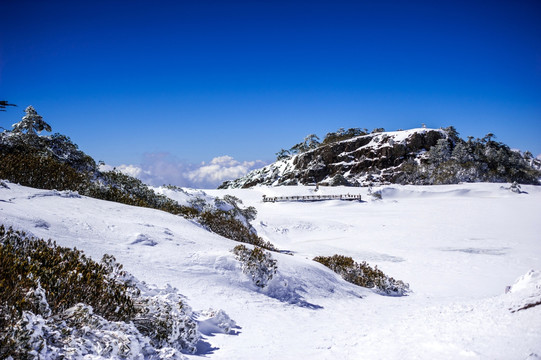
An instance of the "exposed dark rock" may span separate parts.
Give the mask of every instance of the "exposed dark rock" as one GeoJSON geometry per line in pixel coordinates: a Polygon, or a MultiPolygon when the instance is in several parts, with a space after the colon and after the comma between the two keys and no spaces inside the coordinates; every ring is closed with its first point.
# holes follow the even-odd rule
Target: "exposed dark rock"
{"type": "MultiPolygon", "coordinates": [[[[222,184],[219,188],[249,188],[258,184],[269,185],[284,185],[311,184],[356,186],[371,179],[378,180],[384,170],[397,167],[409,159],[416,158],[419,154],[429,150],[438,140],[447,136],[443,130],[420,129],[415,130],[386,133],[375,133],[321,146],[313,150],[277,162],[262,169],[255,170],[242,178],[222,184]]],[[[400,177],[392,171],[383,180],[385,181],[400,177]]]]}
{"type": "Polygon", "coordinates": [[[387,183],[412,184],[451,184],[461,182],[515,182],[525,184],[539,184],[541,177],[541,160],[533,158],[529,152],[523,154],[510,148],[506,145],[487,138],[466,141],[459,138],[455,129],[451,127],[445,129],[419,129],[391,132],[375,132],[324,145],[320,145],[316,148],[278,161],[261,169],[255,170],[237,180],[225,182],[219,188],[248,188],[259,184],[266,185],[304,185],[317,184],[335,186],[358,186],[387,183]]]}

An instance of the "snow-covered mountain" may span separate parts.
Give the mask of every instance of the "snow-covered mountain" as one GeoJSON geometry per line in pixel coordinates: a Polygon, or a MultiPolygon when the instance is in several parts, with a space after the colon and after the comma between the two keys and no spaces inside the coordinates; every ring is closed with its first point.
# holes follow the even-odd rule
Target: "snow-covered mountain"
{"type": "Polygon", "coordinates": [[[445,129],[429,129],[423,128],[390,132],[376,132],[353,137],[345,140],[328,143],[324,142],[308,150],[281,159],[272,164],[250,172],[244,177],[223,183],[219,188],[248,188],[259,184],[276,186],[283,185],[311,184],[352,186],[395,183],[400,184],[449,184],[463,182],[514,182],[533,184],[539,184],[541,161],[534,159],[527,159],[519,152],[513,151],[503,144],[492,140],[493,135],[482,139],[464,141],[458,137],[453,127],[445,129]]]}
{"type": "MultiPolygon", "coordinates": [[[[52,238],[60,245],[80,249],[97,261],[106,253],[114,255],[127,271],[143,281],[163,289],[170,285],[176,287],[192,310],[191,314],[201,336],[195,354],[162,354],[153,358],[226,359],[534,359],[541,357],[541,306],[528,305],[541,303],[540,240],[541,187],[523,185],[521,193],[509,191],[510,184],[470,184],[435,186],[387,186],[371,189],[372,197],[367,188],[321,187],[317,194],[330,195],[356,192],[364,201],[283,202],[277,203],[262,202],[262,195],[273,196],[311,195],[315,188],[303,186],[273,187],[262,186],[251,189],[212,190],[198,193],[202,197],[233,195],[257,209],[257,216],[252,223],[260,236],[287,252],[272,252],[278,271],[265,289],[255,286],[231,251],[238,243],[205,230],[195,222],[159,210],[131,206],[81,196],[76,193],[34,189],[7,182],[0,189],[0,223],[45,239],[52,238]],[[324,266],[312,260],[316,256],[328,256],[335,254],[349,255],[357,261],[364,261],[409,284],[412,291],[407,296],[391,297],[348,283],[324,266]]],[[[85,342],[73,341],[69,358],[83,358],[84,351],[92,359],[120,358],[121,349],[93,347],[92,328],[86,328],[85,342]]],[[[131,344],[131,358],[144,359],[132,354],[139,348],[134,336],[126,338],[108,328],[101,328],[99,333],[131,344]]],[[[181,202],[190,201],[187,193],[163,188],[161,192],[181,202]]],[[[44,325],[36,322],[36,329],[43,331],[44,325]]]]}

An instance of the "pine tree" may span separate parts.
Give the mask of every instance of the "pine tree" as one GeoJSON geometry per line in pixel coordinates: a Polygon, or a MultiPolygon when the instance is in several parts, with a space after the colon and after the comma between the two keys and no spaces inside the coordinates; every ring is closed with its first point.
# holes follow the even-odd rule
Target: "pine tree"
{"type": "Polygon", "coordinates": [[[456,161],[461,164],[462,164],[473,161],[474,159],[472,152],[473,151],[469,148],[468,143],[461,141],[462,142],[458,142],[452,151],[452,159],[456,161]]]}
{"type": "Polygon", "coordinates": [[[317,135],[313,134],[310,134],[305,137],[304,142],[305,148],[309,150],[317,148],[320,145],[319,138],[317,135]]]}
{"type": "Polygon", "coordinates": [[[447,139],[439,139],[436,144],[428,151],[430,162],[435,165],[438,165],[450,159],[451,155],[451,150],[450,145],[447,139]]]}
{"type": "Polygon", "coordinates": [[[277,157],[277,160],[287,159],[287,158],[291,157],[291,152],[289,150],[281,149],[280,151],[276,153],[277,157]]]}
{"type": "Polygon", "coordinates": [[[454,126],[450,126],[448,127],[443,129],[447,134],[449,139],[454,143],[456,144],[460,139],[459,134],[455,127],[454,126]]]}
{"type": "Polygon", "coordinates": [[[25,130],[28,135],[36,135],[36,132],[39,133],[44,130],[51,133],[52,129],[51,126],[44,121],[41,115],[40,116],[32,106],[28,106],[25,110],[26,115],[22,117],[21,121],[17,123],[12,125],[14,133],[21,133],[25,130]]]}

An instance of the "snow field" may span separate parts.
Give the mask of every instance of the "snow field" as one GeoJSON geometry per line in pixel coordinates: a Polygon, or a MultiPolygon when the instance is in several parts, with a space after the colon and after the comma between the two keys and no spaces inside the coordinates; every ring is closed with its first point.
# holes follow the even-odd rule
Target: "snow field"
{"type": "MultiPolygon", "coordinates": [[[[372,200],[366,188],[319,188],[318,194],[362,194],[364,202],[330,201],[303,203],[262,203],[261,196],[311,195],[315,189],[304,186],[204,191],[211,196],[235,195],[244,201],[244,206],[255,206],[259,215],[252,223],[260,236],[294,255],[272,253],[278,263],[278,273],[267,288],[259,291],[240,270],[240,265],[230,251],[237,243],[206,231],[193,222],[155,210],[127,206],[78,196],[72,193],[38,190],[7,183],[10,189],[0,188],[0,222],[43,238],[54,238],[59,245],[77,247],[98,261],[104,253],[112,254],[130,272],[141,280],[163,287],[168,283],[179,289],[195,312],[204,336],[197,355],[186,355],[191,359],[300,359],[523,359],[541,356],[541,306],[513,313],[509,310],[541,297],[540,276],[533,272],[505,294],[505,289],[532,269],[541,271],[541,188],[523,185],[524,194],[514,194],[498,184],[467,184],[443,186],[390,186],[382,188],[383,200],[372,200]],[[413,293],[405,297],[386,297],[345,282],[322,265],[311,260],[314,256],[340,254],[377,266],[388,275],[409,283],[413,293]],[[209,308],[222,310],[227,314],[207,322],[209,308]],[[229,334],[218,331],[229,327],[229,334]]],[[[167,196],[181,196],[170,191],[167,196]]]]}

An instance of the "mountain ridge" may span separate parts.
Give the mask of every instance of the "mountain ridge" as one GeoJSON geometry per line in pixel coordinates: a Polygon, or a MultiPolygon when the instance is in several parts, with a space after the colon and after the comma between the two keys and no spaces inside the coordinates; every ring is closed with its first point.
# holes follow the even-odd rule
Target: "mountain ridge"
{"type": "Polygon", "coordinates": [[[388,132],[376,131],[327,144],[324,142],[306,151],[284,157],[269,165],[252,171],[245,176],[235,180],[225,182],[218,188],[248,188],[258,185],[278,186],[283,185],[325,185],[366,186],[384,184],[450,184],[462,182],[515,182],[527,184],[539,184],[541,161],[532,157],[528,152],[524,154],[511,150],[507,145],[493,140],[494,134],[489,134],[482,139],[474,139],[469,137],[467,141],[460,138],[453,126],[445,129],[435,129],[421,128],[388,132]]]}

